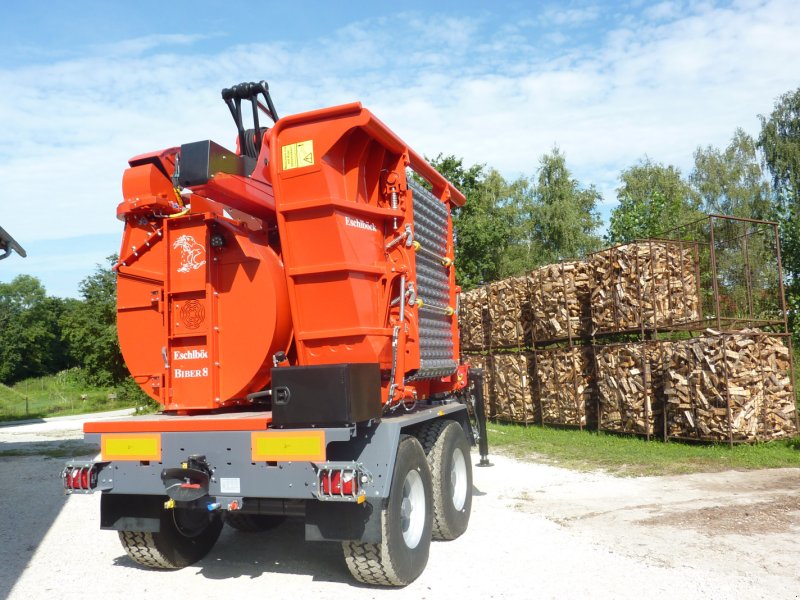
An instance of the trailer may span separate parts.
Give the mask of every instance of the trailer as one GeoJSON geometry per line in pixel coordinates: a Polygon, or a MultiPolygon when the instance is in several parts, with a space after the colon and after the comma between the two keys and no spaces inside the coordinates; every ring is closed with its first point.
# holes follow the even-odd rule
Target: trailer
{"type": "Polygon", "coordinates": [[[101,448],[94,461],[68,461],[62,475],[67,494],[101,493],[101,529],[116,530],[128,555],[141,566],[180,569],[206,556],[225,525],[244,531],[269,530],[288,517],[304,518],[306,539],[340,542],[348,569],[359,582],[400,587],[414,581],[426,567],[431,540],[453,540],[467,530],[473,500],[470,446],[480,441],[483,460],[487,455],[479,370],[471,372],[459,357],[452,209],[466,202],[463,195],[359,102],[278,118],[266,82],[238,84],[221,92],[238,129],[235,152],[207,139],[133,157],[124,175],[117,215],[125,224],[117,271],[117,319],[120,347],[132,377],[163,409],[155,415],[86,423],[85,438],[101,448]]]}

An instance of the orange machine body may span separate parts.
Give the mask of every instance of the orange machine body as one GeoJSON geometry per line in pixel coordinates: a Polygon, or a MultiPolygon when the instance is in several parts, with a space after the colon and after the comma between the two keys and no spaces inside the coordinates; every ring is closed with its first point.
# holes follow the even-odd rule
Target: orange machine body
{"type": "Polygon", "coordinates": [[[464,196],[368,111],[356,103],[285,117],[264,133],[254,170],[248,174],[217,172],[205,182],[177,191],[172,180],[182,153],[178,147],[132,159],[123,179],[123,201],[117,213],[126,224],[118,269],[118,329],[124,359],[137,383],[168,410],[193,412],[251,403],[269,383],[273,361],[300,366],[348,363],[380,363],[383,401],[390,408],[463,387],[467,378],[459,363],[451,207],[464,203],[464,196]],[[412,171],[428,184],[412,182],[412,171]]]}

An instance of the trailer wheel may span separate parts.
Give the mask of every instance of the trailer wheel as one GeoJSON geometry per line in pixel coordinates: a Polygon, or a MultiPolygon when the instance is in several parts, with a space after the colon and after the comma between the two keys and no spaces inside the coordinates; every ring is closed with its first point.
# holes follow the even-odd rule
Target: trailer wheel
{"type": "Polygon", "coordinates": [[[452,540],[463,534],[467,529],[471,513],[472,495],[472,472],[468,442],[463,429],[457,422],[450,420],[438,420],[424,424],[418,429],[417,434],[425,452],[432,475],[433,491],[434,517],[432,534],[434,540],[452,540]]]}
{"type": "Polygon", "coordinates": [[[422,572],[427,564],[431,540],[432,516],[432,487],[430,471],[424,452],[418,440],[412,436],[402,435],[400,439],[389,499],[381,512],[382,540],[378,545],[353,541],[342,542],[347,565],[352,575],[362,583],[387,586],[405,586],[415,580],[422,572]]]}
{"type": "Polygon", "coordinates": [[[199,510],[192,510],[176,508],[171,510],[161,509],[160,532],[119,531],[119,538],[126,552],[131,559],[142,566],[159,569],[179,569],[192,564],[206,556],[219,537],[223,524],[220,514],[199,510]]]}
{"type": "Polygon", "coordinates": [[[228,512],[225,519],[226,524],[239,531],[246,532],[261,532],[273,529],[282,524],[287,518],[281,515],[268,515],[228,512]]]}

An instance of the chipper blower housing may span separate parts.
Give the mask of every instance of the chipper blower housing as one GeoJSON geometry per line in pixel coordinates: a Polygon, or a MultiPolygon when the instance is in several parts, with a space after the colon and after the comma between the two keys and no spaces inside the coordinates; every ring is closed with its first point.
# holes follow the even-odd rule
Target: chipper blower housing
{"type": "Polygon", "coordinates": [[[68,463],[63,475],[67,492],[102,492],[102,527],[117,530],[132,560],[154,567],[177,568],[202,558],[211,548],[224,521],[239,529],[267,529],[289,515],[305,518],[307,539],[341,541],[350,572],[366,583],[404,586],[424,569],[431,538],[453,539],[467,528],[471,504],[471,465],[468,446],[476,437],[469,417],[477,388],[459,358],[452,211],[465,197],[359,102],[278,118],[266,82],[240,84],[221,92],[238,128],[235,152],[207,139],[137,156],[124,173],[118,215],[125,225],[117,272],[119,341],[130,375],[163,409],[158,415],[85,424],[86,437],[102,447],[96,461],[68,463]],[[252,127],[245,129],[243,105],[252,109],[252,127]]]}

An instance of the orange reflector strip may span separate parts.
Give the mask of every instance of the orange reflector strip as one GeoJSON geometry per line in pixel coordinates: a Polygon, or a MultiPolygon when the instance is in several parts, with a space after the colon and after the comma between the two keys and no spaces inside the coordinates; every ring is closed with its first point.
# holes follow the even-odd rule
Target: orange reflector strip
{"type": "Polygon", "coordinates": [[[103,461],[162,461],[161,434],[150,433],[148,434],[102,434],[101,439],[101,456],[103,461]]]}
{"type": "Polygon", "coordinates": [[[252,458],[253,462],[262,461],[276,461],[280,462],[299,461],[324,462],[326,457],[325,431],[280,431],[272,430],[263,432],[252,432],[251,437],[252,458]]]}

